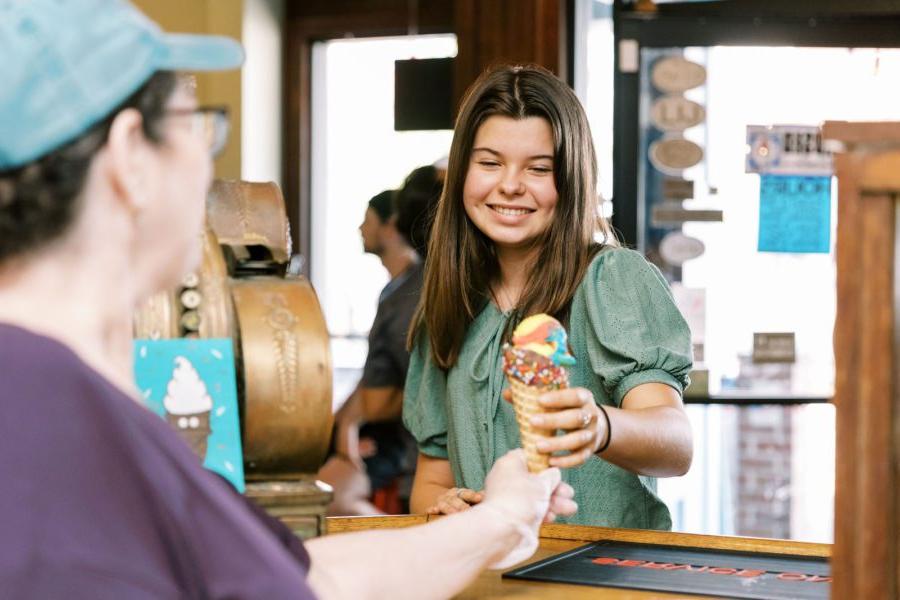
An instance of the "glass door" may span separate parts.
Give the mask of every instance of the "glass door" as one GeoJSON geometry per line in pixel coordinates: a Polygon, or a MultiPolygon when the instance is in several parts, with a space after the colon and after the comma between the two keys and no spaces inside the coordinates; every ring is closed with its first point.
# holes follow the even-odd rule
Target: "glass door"
{"type": "Polygon", "coordinates": [[[802,170],[775,175],[759,165],[779,151],[828,158],[815,133],[824,120],[897,120],[899,60],[898,15],[825,15],[817,3],[800,2],[773,8],[771,2],[659,3],[656,12],[642,12],[622,2],[614,8],[615,56],[613,223],[627,243],[640,250],[665,274],[693,331],[696,369],[686,399],[695,434],[695,463],[686,478],[660,481],[659,491],[672,509],[676,531],[832,541],[834,476],[834,365],[832,339],[835,311],[835,242],[837,189],[829,175],[802,170]],[[753,132],[769,132],[764,144],[753,132]]]}

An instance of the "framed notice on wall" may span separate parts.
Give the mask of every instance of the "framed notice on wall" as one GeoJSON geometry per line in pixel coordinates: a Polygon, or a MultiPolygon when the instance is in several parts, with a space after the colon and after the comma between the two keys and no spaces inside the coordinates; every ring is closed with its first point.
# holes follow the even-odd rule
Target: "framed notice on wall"
{"type": "Polygon", "coordinates": [[[760,179],[758,250],[762,252],[805,253],[829,253],[831,245],[831,177],[763,175],[760,179]]]}

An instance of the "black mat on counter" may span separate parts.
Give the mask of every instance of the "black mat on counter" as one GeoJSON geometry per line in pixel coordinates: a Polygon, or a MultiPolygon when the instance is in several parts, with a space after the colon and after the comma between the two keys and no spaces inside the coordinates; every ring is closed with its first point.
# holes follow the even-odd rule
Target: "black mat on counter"
{"type": "Polygon", "coordinates": [[[504,578],[524,579],[538,581],[683,593],[738,599],[765,600],[781,600],[788,599],[807,600],[828,599],[830,590],[830,568],[826,559],[821,558],[701,549],[607,541],[589,544],[503,574],[504,578]]]}

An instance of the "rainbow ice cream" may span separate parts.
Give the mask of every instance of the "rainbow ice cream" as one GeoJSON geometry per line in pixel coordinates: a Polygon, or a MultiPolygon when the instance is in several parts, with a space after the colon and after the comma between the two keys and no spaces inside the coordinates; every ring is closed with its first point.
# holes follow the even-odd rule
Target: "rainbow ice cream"
{"type": "Polygon", "coordinates": [[[556,434],[553,429],[536,428],[529,422],[532,415],[548,412],[536,401],[543,393],[568,387],[568,375],[565,367],[575,365],[575,358],[568,352],[567,335],[565,329],[557,320],[547,314],[537,314],[524,319],[516,328],[512,337],[512,344],[506,344],[503,349],[504,371],[510,384],[517,421],[519,425],[521,441],[526,453],[529,471],[538,472],[549,467],[549,455],[537,451],[537,443],[542,439],[551,438],[556,434]]]}

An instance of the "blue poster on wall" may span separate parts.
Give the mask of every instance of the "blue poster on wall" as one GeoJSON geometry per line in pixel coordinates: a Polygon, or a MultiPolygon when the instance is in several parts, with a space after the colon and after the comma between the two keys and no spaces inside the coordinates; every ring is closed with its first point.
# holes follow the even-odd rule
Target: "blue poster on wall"
{"type": "Polygon", "coordinates": [[[167,421],[203,460],[204,466],[226,478],[243,494],[245,487],[232,341],[228,339],[181,339],[157,340],[139,339],[134,342],[135,376],[138,387],[148,408],[167,421]]]}
{"type": "Polygon", "coordinates": [[[803,253],[828,253],[830,249],[831,215],[831,176],[804,176],[760,175],[760,200],[758,250],[762,252],[803,253]]]}

